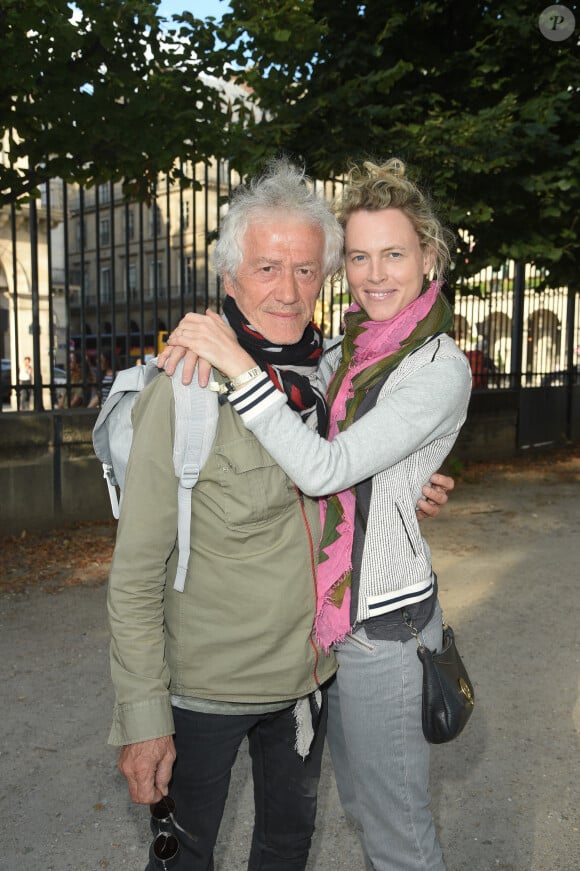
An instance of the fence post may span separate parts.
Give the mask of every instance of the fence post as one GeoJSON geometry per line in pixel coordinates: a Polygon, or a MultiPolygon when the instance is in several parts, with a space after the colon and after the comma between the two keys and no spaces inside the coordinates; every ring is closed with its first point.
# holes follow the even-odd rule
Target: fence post
{"type": "MultiPolygon", "coordinates": [[[[566,347],[566,365],[569,372],[573,373],[575,362],[574,363],[576,345],[575,324],[575,316],[577,291],[569,284],[567,298],[567,324],[566,347]]],[[[574,378],[571,378],[572,383],[574,383],[574,378]]]]}
{"type": "Polygon", "coordinates": [[[31,256],[31,290],[32,312],[32,330],[33,350],[34,372],[33,383],[34,411],[43,411],[41,364],[40,333],[39,275],[38,268],[38,218],[36,200],[32,195],[30,202],[29,212],[31,256]]]}
{"type": "Polygon", "coordinates": [[[577,341],[576,332],[576,303],[578,294],[571,284],[568,286],[567,307],[566,360],[568,373],[567,388],[566,433],[568,439],[573,440],[574,436],[575,423],[574,418],[574,405],[575,385],[577,381],[577,374],[575,366],[576,346],[577,341]]]}
{"type": "Polygon", "coordinates": [[[523,318],[524,308],[525,274],[524,265],[520,262],[516,262],[514,272],[513,301],[512,340],[511,346],[510,379],[510,388],[515,389],[521,386],[521,378],[523,370],[523,318]]]}
{"type": "Polygon", "coordinates": [[[53,496],[53,512],[56,517],[60,517],[62,513],[62,453],[63,421],[62,414],[58,413],[53,413],[53,496]]]}

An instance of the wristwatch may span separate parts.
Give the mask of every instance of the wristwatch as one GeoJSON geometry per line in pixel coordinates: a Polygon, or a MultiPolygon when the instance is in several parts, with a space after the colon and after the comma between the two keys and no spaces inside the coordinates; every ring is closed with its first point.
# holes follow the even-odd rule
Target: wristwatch
{"type": "Polygon", "coordinates": [[[227,379],[222,383],[215,381],[209,383],[209,389],[221,394],[230,393],[239,389],[246,384],[253,380],[261,374],[262,370],[260,367],[254,367],[231,379],[227,379]]]}

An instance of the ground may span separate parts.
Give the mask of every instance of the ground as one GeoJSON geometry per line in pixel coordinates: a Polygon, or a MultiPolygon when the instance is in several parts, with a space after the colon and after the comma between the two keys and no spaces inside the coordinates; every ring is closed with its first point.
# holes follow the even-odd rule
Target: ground
{"type": "MultiPolygon", "coordinates": [[[[23,529],[20,535],[0,538],[2,561],[0,568],[0,592],[29,590],[33,588],[49,592],[57,592],[67,587],[79,585],[91,586],[106,581],[115,541],[116,521],[98,523],[72,523],[42,532],[23,529]]],[[[490,463],[474,463],[453,472],[458,489],[463,484],[477,485],[493,475],[517,482],[518,478],[565,480],[580,477],[580,452],[572,447],[542,454],[526,453],[510,461],[490,463]]],[[[451,507],[455,497],[451,496],[451,507]]]]}
{"type": "MultiPolygon", "coordinates": [[[[431,545],[443,609],[456,634],[458,646],[475,686],[476,707],[466,730],[454,743],[433,747],[431,773],[433,810],[449,871],[576,871],[580,866],[579,800],[577,770],[580,705],[578,694],[578,586],[580,558],[580,449],[539,456],[527,455],[505,464],[477,464],[456,471],[457,488],[440,519],[425,522],[423,530],[431,545]]],[[[0,811],[4,819],[0,871],[17,868],[21,871],[143,871],[150,838],[147,808],[130,805],[124,781],[116,768],[117,750],[106,745],[113,698],[108,671],[108,634],[105,602],[106,580],[114,540],[115,524],[74,524],[42,534],[28,531],[0,542],[0,659],[4,665],[0,691],[3,737],[0,747],[0,811]]],[[[318,823],[307,871],[363,871],[357,839],[342,814],[329,761],[326,757],[320,789],[318,823]]],[[[252,822],[252,799],[248,757],[244,749],[237,763],[216,854],[216,871],[244,871],[252,822]]]]}
{"type": "Polygon", "coordinates": [[[116,521],[98,523],[73,523],[43,532],[23,530],[20,535],[5,538],[0,541],[2,552],[2,564],[0,570],[0,592],[20,592],[35,589],[51,593],[60,591],[67,587],[79,585],[92,586],[106,582],[115,541],[116,521]]]}

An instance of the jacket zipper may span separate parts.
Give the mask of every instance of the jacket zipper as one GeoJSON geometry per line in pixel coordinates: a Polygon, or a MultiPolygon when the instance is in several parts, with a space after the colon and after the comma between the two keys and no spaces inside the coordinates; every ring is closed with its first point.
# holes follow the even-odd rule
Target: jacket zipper
{"type": "MultiPolygon", "coordinates": [[[[310,557],[311,571],[313,583],[315,610],[316,615],[317,592],[316,583],[316,565],[314,555],[314,548],[311,530],[305,509],[304,500],[304,495],[294,483],[294,489],[296,494],[307,535],[309,547],[310,557]]],[[[319,650],[313,637],[314,631],[314,625],[309,637],[310,643],[314,653],[314,659],[313,676],[317,686],[321,686],[318,674],[319,650]]]]}

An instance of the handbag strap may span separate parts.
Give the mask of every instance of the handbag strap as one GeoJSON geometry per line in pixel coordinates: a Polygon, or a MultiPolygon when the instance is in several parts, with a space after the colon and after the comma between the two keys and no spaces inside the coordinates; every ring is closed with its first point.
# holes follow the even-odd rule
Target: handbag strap
{"type": "MultiPolygon", "coordinates": [[[[419,632],[415,626],[413,621],[409,613],[405,608],[402,612],[403,621],[408,628],[411,634],[415,639],[419,650],[424,650],[425,646],[420,639],[419,632]]],[[[444,618],[443,611],[442,614],[442,622],[443,632],[448,628],[444,618]]]]}

